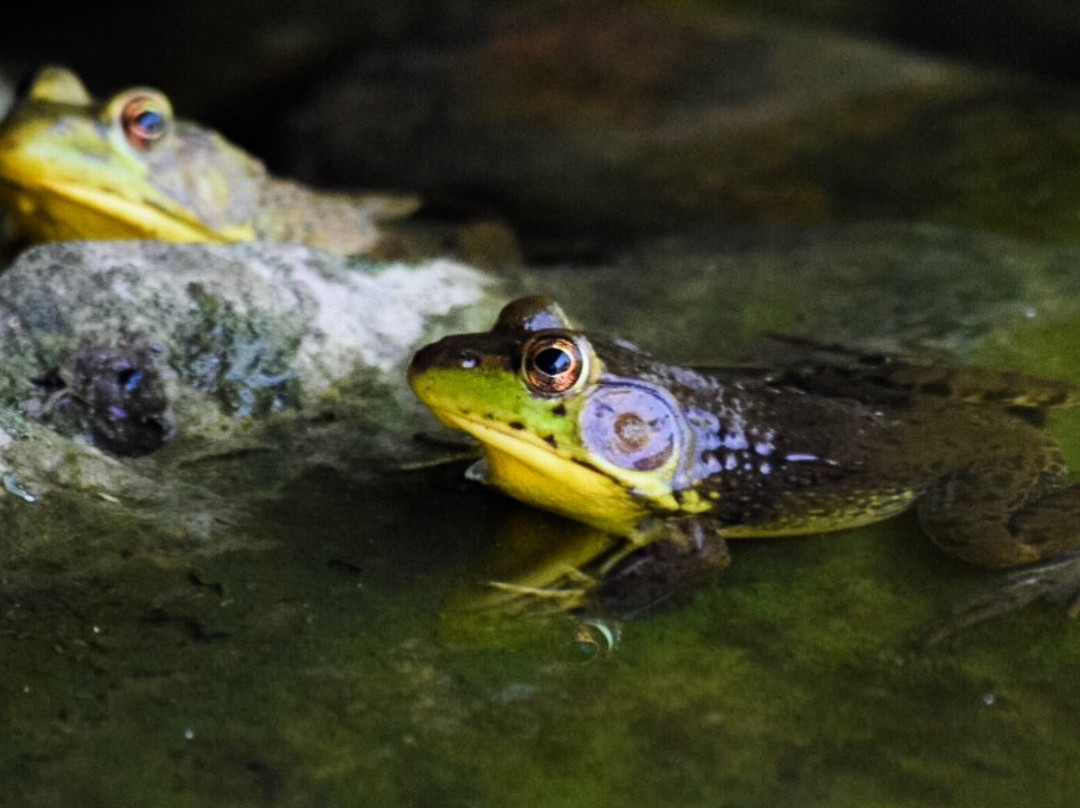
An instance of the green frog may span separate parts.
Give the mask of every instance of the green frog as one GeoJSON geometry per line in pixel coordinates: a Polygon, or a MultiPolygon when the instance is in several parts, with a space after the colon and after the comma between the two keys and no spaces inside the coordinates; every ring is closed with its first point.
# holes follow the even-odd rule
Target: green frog
{"type": "Polygon", "coordinates": [[[215,132],[174,116],[169,99],[159,91],[142,87],[125,90],[100,103],[94,100],[74,72],[49,66],[38,73],[25,96],[0,124],[0,197],[13,239],[29,243],[76,239],[158,239],[166,241],[224,243],[258,239],[300,243],[345,253],[372,253],[383,248],[384,224],[409,216],[420,204],[414,195],[324,193],[270,176],[262,163],[215,132]]]}
{"type": "Polygon", "coordinates": [[[1080,486],[1069,484],[1061,450],[1039,421],[1046,408],[1077,402],[1070,385],[1018,373],[917,363],[888,356],[865,357],[848,363],[809,363],[775,371],[734,368],[709,372],[662,363],[626,341],[602,339],[574,328],[557,303],[532,295],[507,304],[489,332],[449,336],[416,352],[408,369],[411,388],[439,420],[478,439],[482,458],[474,476],[524,502],[577,520],[668,560],[705,555],[715,567],[729,563],[725,540],[820,533],[867,525],[914,507],[924,532],[946,553],[986,567],[1013,567],[1052,558],[1080,549],[1080,486]]]}

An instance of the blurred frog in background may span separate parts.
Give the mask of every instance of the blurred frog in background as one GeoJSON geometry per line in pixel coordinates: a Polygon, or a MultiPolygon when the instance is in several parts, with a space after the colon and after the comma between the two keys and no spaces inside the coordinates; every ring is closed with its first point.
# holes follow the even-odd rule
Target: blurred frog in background
{"type": "Polygon", "coordinates": [[[213,131],[174,116],[169,99],[157,90],[141,87],[124,90],[103,101],[94,100],[74,72],[58,67],[46,67],[37,74],[24,97],[16,103],[0,125],[0,198],[11,239],[23,243],[85,239],[154,239],[178,242],[223,243],[262,240],[299,243],[344,253],[378,254],[400,250],[397,238],[388,235],[388,225],[411,215],[421,204],[413,194],[379,193],[326,193],[271,176],[259,161],[213,131]]]}

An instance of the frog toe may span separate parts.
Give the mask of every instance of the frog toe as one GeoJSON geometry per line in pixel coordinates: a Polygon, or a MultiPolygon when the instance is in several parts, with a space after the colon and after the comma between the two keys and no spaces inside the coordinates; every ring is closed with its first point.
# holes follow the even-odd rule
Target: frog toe
{"type": "Polygon", "coordinates": [[[1014,570],[1001,577],[970,599],[958,604],[944,625],[930,633],[924,644],[932,646],[955,637],[964,630],[985,621],[1011,613],[1037,601],[1044,600],[1063,605],[1069,618],[1080,616],[1080,551],[1074,551],[1028,566],[1014,570]]]}

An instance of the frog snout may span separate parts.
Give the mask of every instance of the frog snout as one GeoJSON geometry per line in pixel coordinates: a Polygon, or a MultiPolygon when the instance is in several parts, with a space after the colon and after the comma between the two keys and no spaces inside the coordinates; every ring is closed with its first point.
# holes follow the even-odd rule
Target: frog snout
{"type": "Polygon", "coordinates": [[[482,335],[451,335],[418,350],[413,356],[408,369],[410,382],[420,375],[430,370],[465,371],[480,369],[505,371],[513,368],[511,356],[513,351],[502,345],[490,349],[482,335]]]}
{"type": "Polygon", "coordinates": [[[461,368],[465,369],[480,365],[480,358],[476,351],[461,345],[456,345],[450,340],[444,339],[420,348],[413,356],[409,364],[408,373],[410,379],[429,370],[437,368],[461,368]]]}

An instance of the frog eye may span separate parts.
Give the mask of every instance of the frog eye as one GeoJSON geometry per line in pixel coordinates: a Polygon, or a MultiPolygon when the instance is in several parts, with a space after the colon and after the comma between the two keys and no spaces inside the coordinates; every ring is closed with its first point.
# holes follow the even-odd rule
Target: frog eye
{"type": "Polygon", "coordinates": [[[584,376],[585,364],[584,355],[578,344],[569,337],[548,335],[535,338],[526,344],[523,352],[522,375],[530,389],[541,395],[555,395],[569,392],[584,376]]]}
{"type": "Polygon", "coordinates": [[[167,136],[171,127],[171,111],[167,102],[159,96],[147,94],[137,94],[125,101],[119,113],[119,120],[126,139],[137,150],[146,152],[152,149],[167,136]]]}

